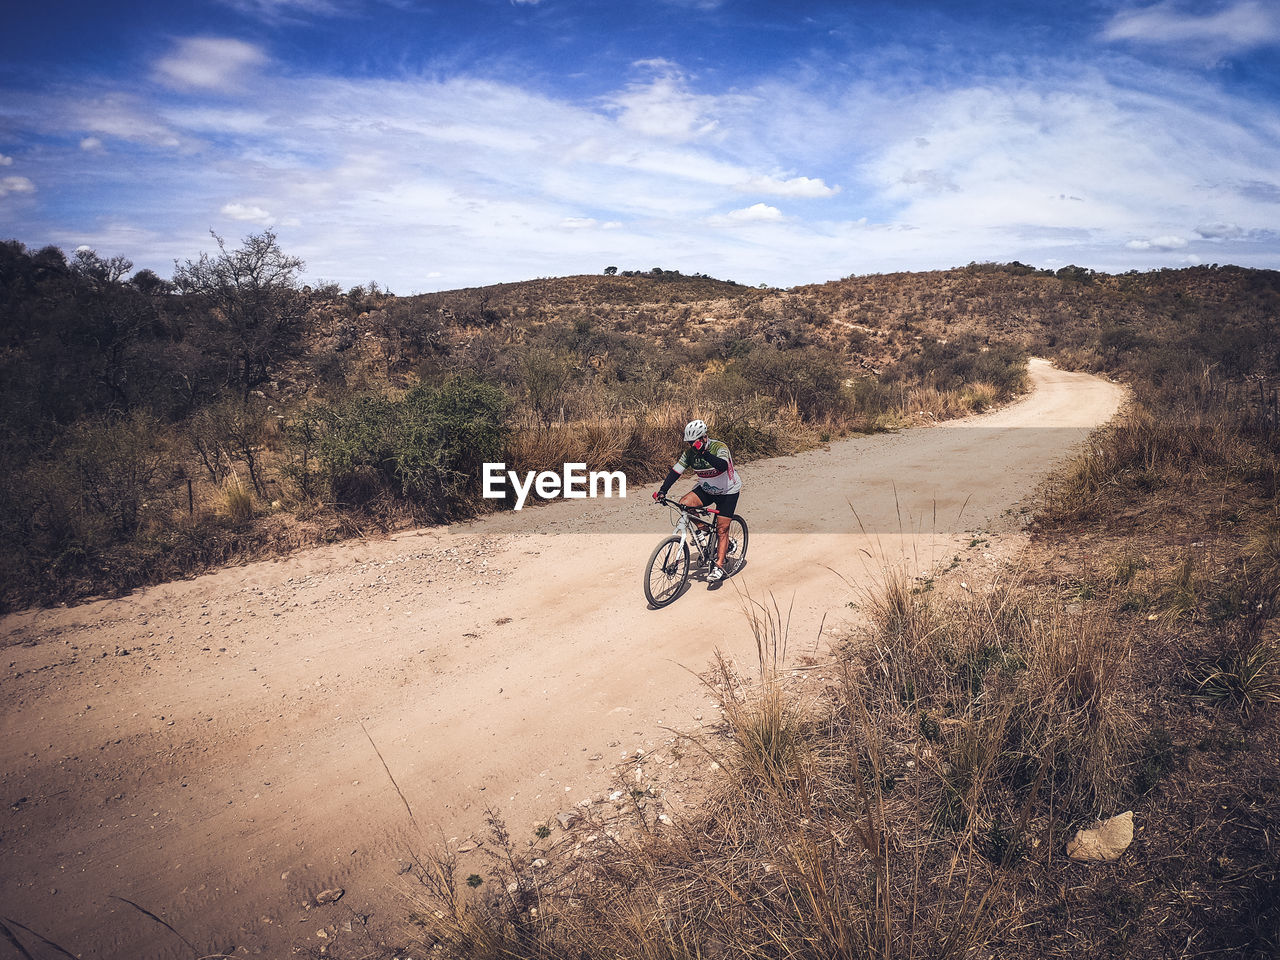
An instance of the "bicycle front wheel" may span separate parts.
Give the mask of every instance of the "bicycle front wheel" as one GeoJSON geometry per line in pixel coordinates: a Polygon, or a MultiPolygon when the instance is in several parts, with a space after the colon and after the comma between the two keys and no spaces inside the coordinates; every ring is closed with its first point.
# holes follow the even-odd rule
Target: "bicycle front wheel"
{"type": "Polygon", "coordinates": [[[690,559],[688,549],[678,536],[671,536],[661,542],[654,550],[647,564],[644,580],[644,593],[650,604],[656,608],[664,607],[678,598],[689,578],[690,572],[690,559]]]}

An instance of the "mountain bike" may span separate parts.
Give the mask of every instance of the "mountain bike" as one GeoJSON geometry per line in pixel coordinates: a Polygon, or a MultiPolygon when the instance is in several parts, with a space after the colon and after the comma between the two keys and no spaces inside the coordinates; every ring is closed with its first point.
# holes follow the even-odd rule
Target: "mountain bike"
{"type": "MultiPolygon", "coordinates": [[[[699,571],[708,571],[718,556],[719,536],[716,511],[686,505],[666,497],[657,501],[678,511],[679,515],[674,524],[673,534],[658,544],[651,555],[645,570],[644,585],[645,597],[654,608],[661,608],[671,603],[681,595],[695,568],[699,571]]],[[[729,540],[723,569],[727,578],[735,574],[744,566],[748,544],[748,531],[746,521],[734,513],[727,533],[729,540]]]]}

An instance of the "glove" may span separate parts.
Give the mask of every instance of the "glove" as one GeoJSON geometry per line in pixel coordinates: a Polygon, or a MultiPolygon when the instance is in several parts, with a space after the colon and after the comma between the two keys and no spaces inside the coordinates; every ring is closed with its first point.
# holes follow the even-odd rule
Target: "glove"
{"type": "Polygon", "coordinates": [[[661,491],[654,491],[652,495],[653,499],[655,502],[661,499],[662,495],[661,491]]]}
{"type": "Polygon", "coordinates": [[[704,450],[707,445],[705,438],[700,438],[692,444],[692,448],[696,451],[700,452],[704,450]]]}

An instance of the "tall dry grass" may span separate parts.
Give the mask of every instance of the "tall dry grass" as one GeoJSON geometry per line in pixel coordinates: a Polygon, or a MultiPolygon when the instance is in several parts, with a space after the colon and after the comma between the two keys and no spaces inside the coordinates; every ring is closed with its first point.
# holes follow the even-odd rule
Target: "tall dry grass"
{"type": "Polygon", "coordinates": [[[726,720],[722,733],[691,745],[717,766],[699,808],[664,825],[639,812],[628,833],[579,855],[567,854],[535,871],[500,833],[491,876],[478,891],[461,890],[446,852],[425,869],[415,921],[421,944],[441,956],[626,958],[864,958],[967,957],[980,947],[995,950],[1015,914],[1011,898],[1017,868],[1047,859],[1069,824],[1110,810],[1125,772],[1132,709],[1121,692],[1126,653],[1089,619],[1066,617],[1011,583],[984,595],[945,600],[914,590],[906,576],[891,573],[871,604],[869,632],[825,669],[830,675],[823,693],[800,695],[785,660],[790,611],[744,597],[745,618],[757,644],[753,677],[719,654],[708,680],[726,720]]]}

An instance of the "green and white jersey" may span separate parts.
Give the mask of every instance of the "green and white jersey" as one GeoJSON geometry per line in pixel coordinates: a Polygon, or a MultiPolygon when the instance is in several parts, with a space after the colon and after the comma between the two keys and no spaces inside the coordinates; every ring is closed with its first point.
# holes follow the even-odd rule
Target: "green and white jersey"
{"type": "Polygon", "coordinates": [[[705,449],[712,455],[727,462],[727,469],[719,470],[703,457],[701,453],[690,448],[685,449],[673,467],[676,474],[681,474],[687,469],[694,470],[699,478],[699,485],[711,493],[723,495],[737,493],[742,487],[741,479],[734,467],[728,446],[723,441],[709,440],[705,449]]]}

